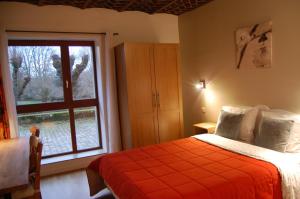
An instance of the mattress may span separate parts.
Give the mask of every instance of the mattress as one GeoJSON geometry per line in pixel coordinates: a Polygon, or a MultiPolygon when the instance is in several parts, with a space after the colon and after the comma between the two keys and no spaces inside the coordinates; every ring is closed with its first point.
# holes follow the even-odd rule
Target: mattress
{"type": "Polygon", "coordinates": [[[107,185],[119,199],[187,199],[206,198],[217,199],[236,198],[277,199],[282,198],[281,185],[281,177],[277,167],[271,163],[234,152],[200,140],[193,137],[192,137],[165,143],[159,144],[111,154],[105,155],[101,157],[91,164],[96,169],[107,185]]]}

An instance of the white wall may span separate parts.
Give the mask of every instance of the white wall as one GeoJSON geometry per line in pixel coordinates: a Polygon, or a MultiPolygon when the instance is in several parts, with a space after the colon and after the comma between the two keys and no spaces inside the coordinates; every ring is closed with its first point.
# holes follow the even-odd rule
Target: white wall
{"type": "MultiPolygon", "coordinates": [[[[96,8],[83,10],[78,8],[67,6],[46,6],[40,7],[33,5],[24,3],[0,2],[0,23],[1,47],[0,56],[2,64],[2,67],[6,67],[5,61],[6,60],[6,54],[2,48],[6,41],[3,40],[5,30],[53,31],[66,32],[108,32],[110,37],[115,31],[120,35],[111,37],[111,44],[114,46],[124,41],[145,42],[178,43],[179,41],[178,24],[178,17],[173,15],[165,14],[159,14],[151,15],[140,12],[119,12],[112,10],[96,8]]],[[[6,80],[8,75],[6,68],[2,68],[3,79],[6,80]]],[[[11,90],[11,86],[5,80],[4,85],[6,91],[11,90]]],[[[11,115],[14,115],[10,104],[8,105],[11,115]]],[[[12,96],[8,95],[6,96],[12,99],[12,96]]],[[[10,129],[14,129],[12,125],[10,129]]]]}
{"type": "Polygon", "coordinates": [[[246,105],[265,104],[275,108],[283,108],[300,114],[300,27],[299,23],[300,19],[300,1],[296,0],[215,0],[206,5],[179,17],[179,26],[182,60],[183,84],[184,113],[186,132],[187,136],[192,133],[192,124],[201,121],[216,121],[220,106],[226,104],[235,104],[246,105]],[[269,20],[273,20],[273,64],[272,68],[268,69],[246,68],[236,69],[235,54],[235,32],[238,28],[252,25],[269,20]],[[205,79],[208,84],[208,88],[205,93],[196,91],[193,86],[199,79],[205,79]],[[201,106],[206,107],[207,112],[205,114],[201,112],[201,106]]]}
{"type": "MultiPolygon", "coordinates": [[[[139,12],[123,12],[121,13],[113,10],[101,9],[88,9],[82,10],[77,8],[66,6],[46,6],[40,7],[23,3],[16,3],[0,2],[0,31],[2,31],[2,35],[4,35],[3,31],[7,29],[20,30],[47,31],[83,32],[106,32],[111,33],[116,32],[120,35],[112,38],[112,45],[118,44],[124,41],[145,42],[178,43],[179,41],[178,22],[178,17],[173,15],[165,14],[159,14],[151,15],[139,12]]],[[[89,158],[72,160],[53,164],[43,165],[42,170],[43,175],[53,174],[57,172],[63,172],[80,168],[84,168],[94,157],[89,158]]],[[[4,49],[1,48],[2,55],[0,54],[1,58],[5,57],[4,49]]],[[[2,67],[7,67],[6,63],[2,61],[2,67]]],[[[4,85],[8,91],[7,84],[4,85]]],[[[3,48],[4,44],[0,42],[3,48]]]]}
{"type": "Polygon", "coordinates": [[[86,32],[118,32],[121,36],[114,38],[114,43],[118,43],[122,41],[153,42],[179,42],[178,25],[178,17],[173,15],[165,14],[159,14],[151,15],[140,12],[119,12],[112,10],[96,8],[82,10],[78,8],[67,6],[44,6],[40,7],[33,5],[22,3],[16,3],[0,2],[0,28],[5,29],[30,30],[63,31],[86,32]]]}

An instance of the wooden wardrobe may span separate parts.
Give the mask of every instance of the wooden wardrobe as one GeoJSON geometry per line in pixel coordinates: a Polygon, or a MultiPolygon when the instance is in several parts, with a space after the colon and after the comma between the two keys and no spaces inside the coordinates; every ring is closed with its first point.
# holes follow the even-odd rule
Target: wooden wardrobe
{"type": "Polygon", "coordinates": [[[123,149],[125,149],[137,147],[174,140],[182,137],[183,127],[182,102],[181,89],[181,78],[178,53],[178,44],[123,43],[115,48],[118,97],[121,128],[121,134],[123,149]]]}

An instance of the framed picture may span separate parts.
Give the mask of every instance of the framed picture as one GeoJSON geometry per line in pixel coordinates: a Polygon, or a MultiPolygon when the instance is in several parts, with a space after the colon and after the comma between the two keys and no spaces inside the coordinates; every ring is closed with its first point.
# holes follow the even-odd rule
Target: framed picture
{"type": "Polygon", "coordinates": [[[269,21],[264,23],[254,25],[250,27],[241,28],[236,31],[236,43],[237,53],[236,68],[238,69],[244,67],[268,68],[272,66],[272,23],[273,22],[269,21]]]}

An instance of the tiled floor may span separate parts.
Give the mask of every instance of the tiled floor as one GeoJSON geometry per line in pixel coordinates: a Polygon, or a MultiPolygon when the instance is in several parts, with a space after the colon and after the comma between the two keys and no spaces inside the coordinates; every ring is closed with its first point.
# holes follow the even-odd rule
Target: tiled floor
{"type": "MultiPolygon", "coordinates": [[[[51,122],[43,122],[35,125],[40,129],[40,136],[44,144],[43,149],[43,156],[55,154],[68,152],[72,151],[72,144],[70,130],[70,125],[68,121],[53,121],[51,122]]],[[[85,118],[76,120],[76,135],[77,145],[78,149],[82,149],[91,148],[99,146],[99,134],[97,124],[94,120],[94,118],[85,118]]],[[[21,136],[29,136],[30,134],[29,130],[30,126],[28,125],[19,126],[19,131],[21,136]]]]}

